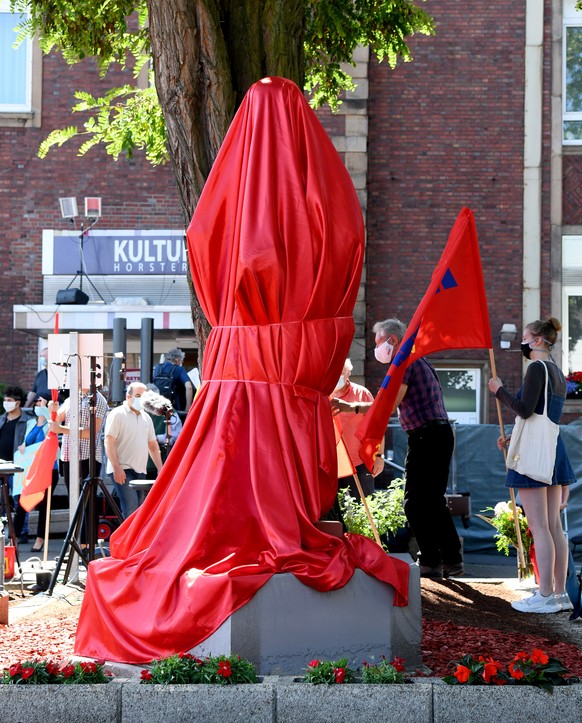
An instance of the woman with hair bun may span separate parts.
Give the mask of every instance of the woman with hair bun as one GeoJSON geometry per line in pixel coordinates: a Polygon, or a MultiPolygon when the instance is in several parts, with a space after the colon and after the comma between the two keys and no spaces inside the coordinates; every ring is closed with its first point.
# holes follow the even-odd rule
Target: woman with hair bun
{"type": "MultiPolygon", "coordinates": [[[[521,612],[540,613],[552,613],[574,609],[565,589],[568,560],[568,547],[562,527],[560,512],[565,505],[569,494],[568,485],[575,482],[574,473],[566,453],[562,438],[558,436],[555,467],[551,484],[537,481],[512,469],[508,469],[505,486],[519,490],[520,497],[534,541],[539,577],[539,590],[529,598],[511,603],[513,608],[521,612]]],[[[523,355],[532,362],[528,367],[521,387],[516,396],[511,395],[504,387],[498,376],[489,380],[489,389],[502,403],[524,419],[543,412],[545,403],[546,369],[548,378],[547,415],[555,424],[559,423],[566,395],[566,379],[551,355],[562,324],[552,317],[547,320],[533,321],[525,327],[521,345],[523,355]]],[[[504,443],[500,437],[500,447],[504,443]]],[[[508,444],[509,438],[503,441],[508,444]]]]}

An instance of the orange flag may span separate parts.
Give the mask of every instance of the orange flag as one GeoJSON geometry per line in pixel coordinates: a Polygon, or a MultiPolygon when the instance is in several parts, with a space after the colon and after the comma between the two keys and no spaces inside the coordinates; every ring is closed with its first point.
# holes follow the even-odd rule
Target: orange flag
{"type": "Polygon", "coordinates": [[[449,236],[447,244],[433,275],[429,286],[408,327],[374,402],[356,431],[356,435],[361,441],[359,452],[368,469],[372,469],[374,457],[384,436],[405,371],[410,363],[427,354],[447,349],[466,348],[492,348],[491,332],[476,230],[473,212],[464,207],[459,214],[449,236]]]}

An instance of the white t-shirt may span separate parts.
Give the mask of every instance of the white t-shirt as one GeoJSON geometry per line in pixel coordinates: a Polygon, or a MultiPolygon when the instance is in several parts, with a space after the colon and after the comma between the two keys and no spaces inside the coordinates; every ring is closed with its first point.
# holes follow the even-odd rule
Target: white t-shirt
{"type": "MultiPolygon", "coordinates": [[[[157,441],[152,420],[146,412],[142,411],[138,414],[131,410],[128,404],[125,400],[122,405],[110,411],[106,419],[105,432],[105,437],[110,436],[115,439],[115,445],[120,466],[124,469],[131,469],[138,473],[145,473],[149,454],[148,445],[149,441],[157,441]]],[[[112,474],[114,469],[109,458],[107,464],[107,473],[112,474]]]]}

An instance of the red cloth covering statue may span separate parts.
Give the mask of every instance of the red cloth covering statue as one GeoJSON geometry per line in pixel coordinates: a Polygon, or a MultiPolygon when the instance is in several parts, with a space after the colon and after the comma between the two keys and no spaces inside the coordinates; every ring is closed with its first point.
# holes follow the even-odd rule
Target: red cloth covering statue
{"type": "Polygon", "coordinates": [[[334,387],[348,353],[354,330],[352,314],[360,279],[364,249],[362,213],[351,179],[320,123],[294,82],[279,78],[266,78],[251,87],[234,119],[211,172],[188,231],[188,252],[198,298],[212,327],[204,355],[203,382],[179,438],[145,502],[111,537],[111,557],[91,562],[74,651],[80,655],[132,663],[143,663],[193,648],[209,636],[276,573],[292,573],[304,584],[326,592],[346,585],[357,567],[394,586],[396,604],[406,604],[409,567],[385,554],[373,541],[353,534],[338,538],[319,531],[313,523],[332,506],[338,488],[335,440],[328,396],[334,387]]]}

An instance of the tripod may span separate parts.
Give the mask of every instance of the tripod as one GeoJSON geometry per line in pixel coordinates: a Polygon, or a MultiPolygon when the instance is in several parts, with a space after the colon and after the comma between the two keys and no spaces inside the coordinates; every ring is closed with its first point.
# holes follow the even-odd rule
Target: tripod
{"type": "Polygon", "coordinates": [[[96,497],[97,489],[100,489],[120,523],[124,519],[117,505],[102,479],[96,476],[95,444],[96,438],[96,424],[95,419],[97,390],[96,385],[96,377],[101,375],[96,372],[96,357],[90,356],[90,390],[89,395],[90,403],[89,426],[89,475],[83,482],[76,507],[66,535],[65,540],[48,588],[48,595],[52,595],[61,568],[68,550],[70,551],[63,579],[64,585],[68,582],[72,564],[73,552],[76,552],[86,565],[95,558],[95,547],[97,542],[96,497]],[[87,545],[84,549],[80,543],[84,520],[87,520],[87,545]]]}
{"type": "Polygon", "coordinates": [[[71,288],[78,277],[79,279],[79,288],[82,293],[83,290],[83,278],[85,277],[87,281],[93,290],[102,301],[105,301],[103,297],[90,278],[84,271],[84,239],[86,235],[88,235],[89,230],[96,224],[96,218],[91,225],[85,230],[81,222],[81,229],[79,239],[79,269],[66,288],[67,289],[71,288]]]}

